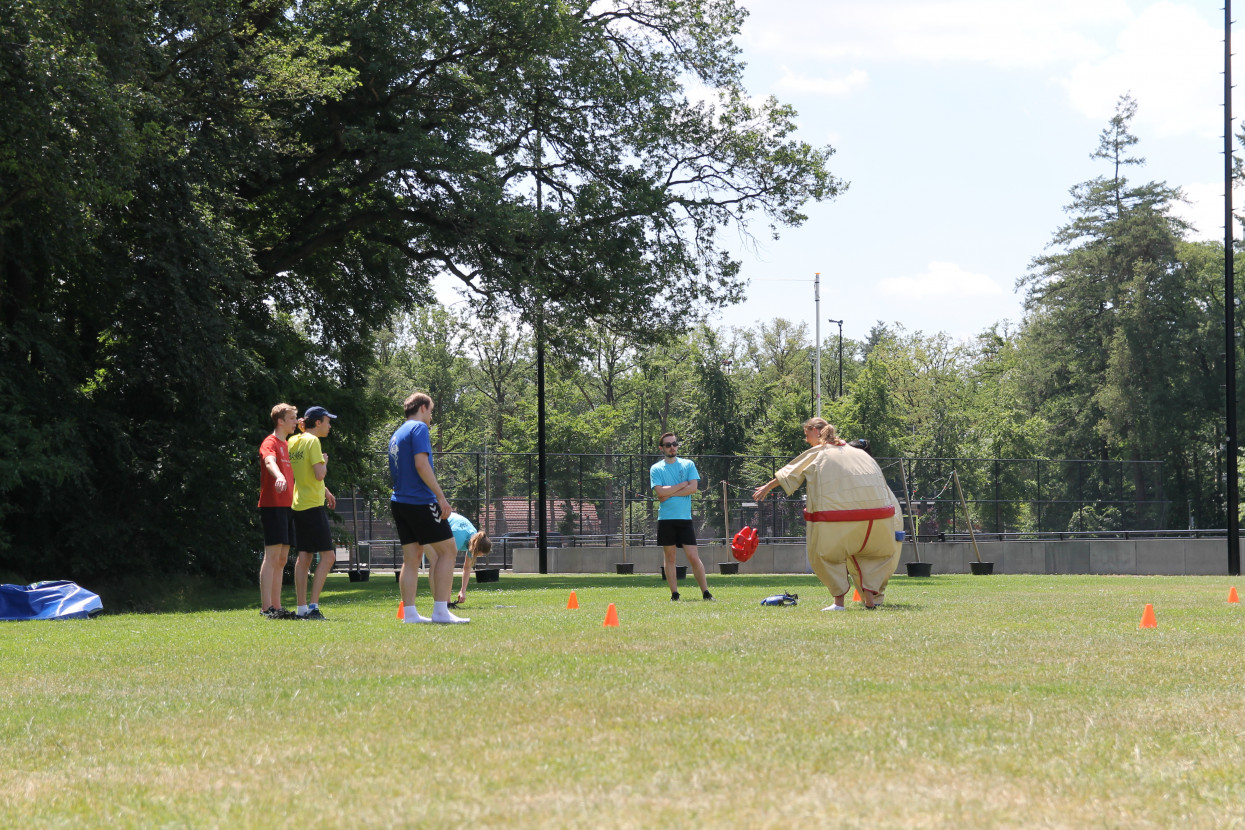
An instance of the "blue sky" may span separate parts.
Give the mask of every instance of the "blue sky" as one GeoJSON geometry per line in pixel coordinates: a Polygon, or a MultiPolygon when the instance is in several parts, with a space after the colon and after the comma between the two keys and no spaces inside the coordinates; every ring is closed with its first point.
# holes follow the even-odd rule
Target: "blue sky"
{"type": "MultiPolygon", "coordinates": [[[[1181,187],[1191,202],[1181,213],[1197,226],[1201,237],[1222,240],[1222,3],[1159,0],[741,0],[751,13],[740,39],[750,93],[774,96],[798,109],[801,139],[836,148],[831,170],[851,183],[848,192],[830,203],[810,206],[808,223],[775,242],[759,227],[757,249],[733,243],[751,286],[747,302],[715,316],[717,325],[742,326],[781,317],[813,325],[813,273],[821,272],[822,337],[838,332],[826,319],[843,318],[845,337],[862,338],[877,321],[899,322],[909,330],[969,337],[999,321],[1020,322],[1023,296],[1013,288],[1065,220],[1070,186],[1111,170],[1089,157],[1121,94],[1130,93],[1139,105],[1133,129],[1147,164],[1129,176],[1181,187]]],[[[1245,49],[1245,29],[1236,27],[1233,36],[1245,49]]]]}

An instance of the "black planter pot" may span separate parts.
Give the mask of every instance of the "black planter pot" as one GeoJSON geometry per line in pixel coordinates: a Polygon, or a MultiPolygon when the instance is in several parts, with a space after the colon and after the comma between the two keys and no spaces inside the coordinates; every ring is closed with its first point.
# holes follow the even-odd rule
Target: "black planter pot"
{"type": "Polygon", "coordinates": [[[975,575],[989,575],[993,573],[994,562],[975,562],[970,562],[971,573],[975,575]]]}
{"type": "Polygon", "coordinates": [[[616,573],[620,575],[627,575],[634,574],[634,563],[627,562],[629,563],[615,563],[616,573]]]}
{"type": "Polygon", "coordinates": [[[932,570],[932,563],[926,562],[908,562],[906,565],[908,577],[930,577],[932,570]]]}
{"type": "Polygon", "coordinates": [[[738,574],[740,562],[735,561],[728,562],[719,562],[718,565],[720,574],[727,575],[738,574]]]}
{"type": "MultiPolygon", "coordinates": [[[[688,566],[682,566],[676,565],[676,579],[681,580],[686,578],[688,566]]],[[[664,565],[660,567],[660,577],[665,580],[666,577],[664,565]]]]}
{"type": "Polygon", "coordinates": [[[478,583],[491,583],[499,581],[500,572],[500,568],[485,568],[473,570],[478,583]]]}

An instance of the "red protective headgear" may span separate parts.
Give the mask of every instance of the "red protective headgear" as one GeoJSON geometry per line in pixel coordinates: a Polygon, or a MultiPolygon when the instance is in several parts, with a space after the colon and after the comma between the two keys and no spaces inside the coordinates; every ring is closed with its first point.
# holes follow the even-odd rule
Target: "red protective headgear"
{"type": "Polygon", "coordinates": [[[754,555],[758,546],[758,535],[755,529],[745,526],[734,536],[731,546],[732,555],[740,562],[746,562],[754,555]]]}

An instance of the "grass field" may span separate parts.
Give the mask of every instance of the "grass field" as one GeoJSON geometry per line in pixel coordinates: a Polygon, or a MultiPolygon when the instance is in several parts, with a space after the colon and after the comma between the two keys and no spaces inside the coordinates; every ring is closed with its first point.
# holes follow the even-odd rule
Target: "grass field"
{"type": "Polygon", "coordinates": [[[1228,605],[1228,577],[941,576],[893,580],[884,609],[821,613],[829,597],[811,576],[710,577],[718,602],[672,602],[656,576],[505,576],[495,585],[472,587],[465,626],[406,626],[394,620],[399,595],[392,577],[354,584],[334,575],[323,601],[327,624],[261,619],[251,590],[217,597],[212,609],[160,614],[106,614],[92,621],[0,624],[0,807],[14,826],[37,827],[725,827],[1245,827],[1245,605],[1228,605]],[[761,607],[760,598],[787,588],[801,595],[796,608],[761,607]],[[1157,610],[1158,629],[1138,630],[1146,602],[1157,610]],[[601,626],[609,602],[617,603],[620,628],[601,626]],[[565,610],[572,588],[581,608],[565,610]]]}

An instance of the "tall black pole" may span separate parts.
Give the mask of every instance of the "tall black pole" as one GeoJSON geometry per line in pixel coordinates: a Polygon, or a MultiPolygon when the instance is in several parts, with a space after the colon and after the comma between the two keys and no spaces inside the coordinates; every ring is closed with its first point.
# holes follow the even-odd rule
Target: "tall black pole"
{"type": "Polygon", "coordinates": [[[1231,68],[1231,1],[1225,0],[1224,35],[1224,168],[1225,203],[1225,278],[1226,428],[1228,564],[1229,575],[1240,575],[1240,552],[1238,506],[1239,501],[1237,443],[1236,360],[1236,326],[1234,280],[1234,243],[1232,198],[1233,182],[1233,132],[1231,98],[1232,89],[1231,68]]]}
{"type": "MultiPolygon", "coordinates": [[[[540,574],[548,574],[548,529],[545,394],[545,376],[544,353],[545,339],[543,309],[540,304],[543,299],[543,276],[542,247],[538,242],[535,265],[537,280],[536,338],[537,394],[538,404],[537,411],[538,485],[537,500],[539,515],[537,526],[538,530],[538,570],[540,574]]],[[[542,220],[543,204],[542,176],[543,150],[541,143],[540,96],[538,89],[534,113],[536,150],[535,154],[536,214],[538,225],[542,220]]],[[[544,227],[538,227],[539,241],[544,239],[544,227]]]]}
{"type": "Polygon", "coordinates": [[[838,397],[841,398],[843,394],[843,348],[842,325],[842,321],[840,321],[838,335],[838,362],[839,374],[838,397]]]}
{"type": "Polygon", "coordinates": [[[827,321],[838,325],[838,376],[839,374],[838,392],[836,399],[841,398],[843,393],[843,378],[842,345],[842,332],[843,320],[838,320],[830,319],[827,321]]]}
{"type": "Polygon", "coordinates": [[[538,422],[537,426],[538,456],[538,498],[539,514],[538,525],[539,573],[548,574],[547,521],[548,517],[547,502],[546,422],[545,417],[545,377],[543,315],[538,317],[536,350],[537,372],[538,422]]]}

